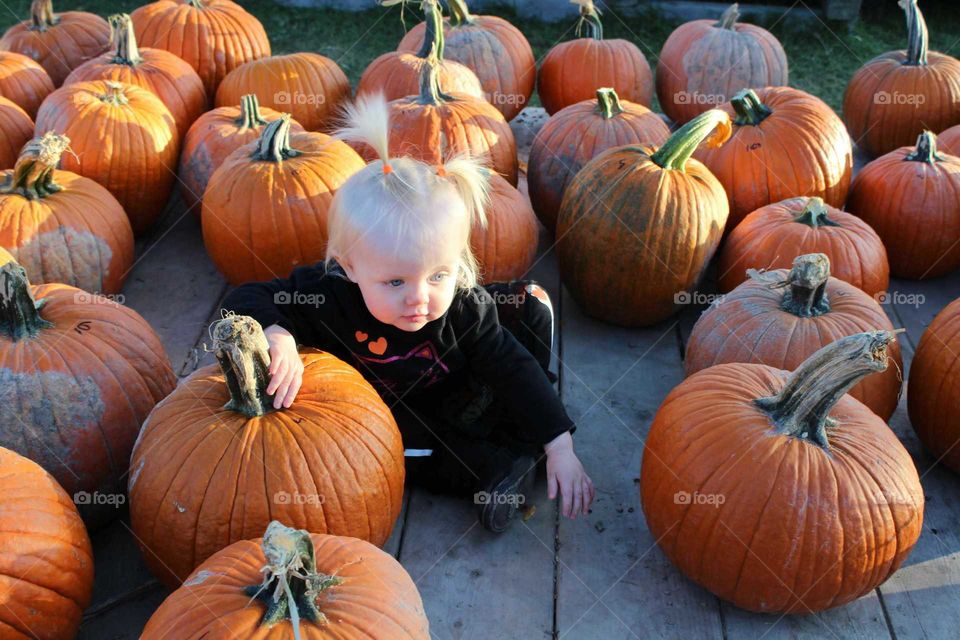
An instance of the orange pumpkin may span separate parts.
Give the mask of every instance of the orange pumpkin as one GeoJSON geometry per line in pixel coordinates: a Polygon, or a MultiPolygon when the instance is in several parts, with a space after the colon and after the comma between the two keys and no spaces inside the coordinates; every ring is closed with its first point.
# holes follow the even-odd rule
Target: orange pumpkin
{"type": "Polygon", "coordinates": [[[960,156],[960,125],[956,125],[944,131],[937,136],[937,144],[939,149],[945,153],[956,156],[960,156]]]}
{"type": "Polygon", "coordinates": [[[5,638],[41,638],[53,640],[65,640],[76,637],[81,623],[83,611],[91,601],[94,576],[93,552],[87,532],[72,499],[57,483],[52,476],[35,463],[7,449],[0,447],[0,491],[3,495],[4,507],[0,512],[0,571],[4,576],[5,587],[4,606],[0,608],[0,624],[5,638]]]}
{"type": "Polygon", "coordinates": [[[538,217],[549,231],[554,232],[558,212],[566,187],[580,169],[590,160],[608,148],[629,144],[648,143],[655,146],[661,146],[670,135],[669,129],[660,117],[642,105],[620,100],[616,92],[610,88],[599,88],[596,93],[596,99],[583,101],[565,108],[550,117],[537,134],[530,150],[528,165],[528,175],[530,198],[538,217]]]}
{"type": "Polygon", "coordinates": [[[650,67],[641,50],[631,42],[620,39],[604,40],[599,10],[594,7],[593,0],[570,0],[580,6],[580,20],[577,27],[577,39],[559,44],[553,47],[542,61],[537,79],[537,90],[541,101],[548,114],[553,114],[566,107],[592,98],[598,87],[612,87],[622,99],[650,107],[652,103],[653,83],[650,67]],[[588,37],[579,37],[585,28],[588,37]]]}
{"type": "Polygon", "coordinates": [[[889,267],[885,248],[878,234],[859,217],[830,206],[817,197],[800,197],[785,200],[762,207],[748,215],[729,235],[720,251],[718,265],[719,289],[727,293],[747,278],[746,269],[779,269],[791,267],[795,256],[811,253],[823,253],[830,259],[832,276],[850,283],[873,297],[887,291],[889,282],[889,267]]]}
{"type": "MultiPolygon", "coordinates": [[[[212,174],[233,151],[259,138],[263,126],[281,116],[280,112],[260,106],[256,94],[248,94],[240,97],[239,106],[220,107],[203,114],[191,127],[184,140],[177,174],[179,179],[181,196],[189,209],[199,217],[201,213],[200,201],[212,174]]],[[[305,130],[295,119],[290,120],[290,131],[296,134],[305,130]]]]}
{"type": "Polygon", "coordinates": [[[110,81],[79,82],[62,87],[50,95],[39,110],[36,125],[37,135],[52,131],[67,136],[75,153],[65,155],[61,162],[62,168],[92,179],[104,186],[116,197],[126,211],[135,234],[140,235],[148,230],[164,210],[172,190],[179,150],[179,139],[174,120],[170,112],[152,92],[132,85],[110,81]]]}
{"type": "Polygon", "coordinates": [[[487,228],[475,224],[470,233],[471,247],[480,265],[480,273],[484,282],[497,282],[518,279],[525,275],[533,264],[537,252],[539,235],[539,224],[528,199],[498,174],[492,173],[490,177],[490,201],[486,210],[487,228]]]}
{"type": "Polygon", "coordinates": [[[0,96],[0,170],[13,168],[21,149],[33,136],[34,124],[29,115],[20,107],[6,98],[0,96]]]}
{"type": "Polygon", "coordinates": [[[118,294],[133,264],[134,252],[133,232],[124,210],[109,192],[94,181],[70,172],[55,169],[69,141],[53,132],[25,147],[14,169],[0,174],[0,244],[15,253],[16,260],[34,277],[36,283],[63,283],[92,292],[118,294]]]}
{"type": "Polygon", "coordinates": [[[733,3],[718,20],[696,20],[682,24],[673,31],[664,44],[659,56],[656,75],[656,90],[662,110],[673,120],[681,124],[705,110],[725,103],[736,93],[745,88],[757,88],[788,85],[788,64],[786,54],[780,42],[768,31],[756,25],[736,22],[739,16],[738,5],[733,3]]]}
{"type": "Polygon", "coordinates": [[[144,88],[154,93],[170,111],[175,120],[178,134],[182,137],[193,123],[206,109],[207,98],[202,81],[191,66],[173,54],[162,49],[148,48],[138,48],[132,23],[128,14],[119,14],[109,17],[117,48],[115,53],[106,53],[77,67],[67,78],[63,84],[98,80],[122,82],[144,88]]]}
{"type": "MultiPolygon", "coordinates": [[[[825,254],[808,254],[796,257],[791,270],[781,269],[754,276],[720,299],[700,316],[688,340],[684,369],[688,376],[713,365],[735,362],[751,362],[791,370],[816,351],[843,336],[873,328],[894,330],[886,315],[874,298],[846,282],[830,277],[830,261],[825,254]]],[[[898,404],[903,369],[898,344],[890,346],[890,356],[896,366],[879,375],[868,378],[848,392],[887,421],[898,404]]]]}
{"type": "Polygon", "coordinates": [[[658,148],[643,144],[611,148],[584,165],[568,186],[561,205],[556,231],[560,275],[585,314],[613,324],[639,327],[658,323],[678,310],[678,296],[696,286],[719,243],[729,210],[723,187],[701,163],[690,158],[692,151],[717,127],[717,132],[710,136],[709,144],[722,144],[730,134],[730,117],[721,110],[711,110],[691,120],[658,148]]]}
{"type": "Polygon", "coordinates": [[[818,196],[833,207],[843,207],[850,186],[853,162],[850,138],[840,118],[820,99],[799,90],[787,87],[769,87],[763,89],[742,91],[723,107],[734,119],[734,129],[730,143],[718,149],[700,149],[693,155],[705,164],[723,185],[730,202],[730,216],[726,230],[731,231],[749,213],[770,203],[797,196],[818,196]]]}
{"type": "Polygon", "coordinates": [[[110,26],[104,19],[92,13],[80,11],[71,11],[54,14],[51,0],[31,0],[31,20],[22,22],[9,28],[0,41],[0,50],[18,52],[38,62],[45,70],[55,86],[59,87],[74,68],[103,53],[108,49],[111,37],[110,26]]]}
{"type": "Polygon", "coordinates": [[[325,257],[327,238],[327,214],[335,192],[353,173],[363,168],[364,162],[347,144],[319,132],[290,133],[290,116],[284,113],[281,118],[265,126],[259,140],[238,149],[229,155],[211,177],[202,199],[202,222],[204,243],[213,262],[232,284],[287,276],[297,266],[315,263],[325,257]]]}
{"type": "Polygon", "coordinates": [[[938,152],[936,135],[928,131],[919,136],[916,147],[905,147],[889,153],[867,164],[858,174],[851,188],[848,208],[868,223],[882,239],[888,254],[891,273],[897,277],[917,279],[934,278],[951,272],[960,266],[960,157],[938,152]]]}
{"type": "Polygon", "coordinates": [[[261,23],[238,4],[229,0],[158,0],[135,10],[131,15],[140,46],[164,49],[183,59],[195,69],[203,81],[207,96],[212,100],[220,83],[229,72],[247,62],[269,56],[271,51],[267,35],[261,23]]]}
{"type": "MultiPolygon", "coordinates": [[[[469,11],[465,0],[447,0],[452,17],[444,21],[445,57],[463,64],[473,71],[479,79],[484,95],[502,114],[509,122],[527,105],[533,93],[536,77],[536,63],[531,46],[520,30],[505,19],[491,15],[472,15],[469,11]]],[[[418,51],[427,39],[428,20],[407,32],[396,50],[403,52],[418,51]]],[[[443,85],[451,91],[461,91],[444,81],[443,85]]]]}
{"type": "Polygon", "coordinates": [[[690,579],[742,609],[767,613],[811,613],[848,603],[869,592],[890,577],[908,556],[922,530],[924,495],[913,461],[892,430],[871,410],[845,392],[864,377],[887,366],[886,350],[894,336],[888,331],[878,331],[843,337],[810,356],[792,373],[761,364],[721,364],[696,373],[676,387],[659,407],[645,442],[640,478],[641,502],[650,533],[673,564],[690,579]]]}
{"type": "Polygon", "coordinates": [[[871,155],[877,156],[911,144],[924,129],[941,131],[960,122],[960,61],[949,55],[928,50],[928,30],[916,0],[901,0],[899,4],[906,12],[908,31],[908,48],[879,55],[861,67],[850,80],[844,96],[843,114],[851,135],[859,146],[871,155]]]}
{"type": "Polygon", "coordinates": [[[34,118],[40,105],[47,95],[54,90],[53,82],[43,67],[29,57],[18,53],[7,51],[0,51],[0,96],[6,97],[22,108],[30,117],[34,118]]]}
{"type": "Polygon", "coordinates": [[[246,316],[229,316],[213,325],[211,333],[219,364],[198,369],[151,412],[133,451],[129,483],[131,523],[149,569],[167,585],[177,586],[207,558],[235,542],[254,538],[274,519],[311,531],[361,538],[379,546],[387,540],[401,509],[404,483],[403,444],[393,416],[372,386],[351,366],[327,353],[311,350],[303,352],[303,382],[296,399],[289,409],[274,410],[265,390],[269,377],[269,347],[258,322],[246,316]]]}

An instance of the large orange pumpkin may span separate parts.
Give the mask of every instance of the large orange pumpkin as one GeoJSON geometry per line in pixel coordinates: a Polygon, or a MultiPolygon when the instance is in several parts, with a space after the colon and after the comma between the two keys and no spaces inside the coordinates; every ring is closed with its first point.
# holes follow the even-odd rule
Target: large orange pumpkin
{"type": "Polygon", "coordinates": [[[4,638],[41,638],[51,640],[69,640],[75,638],[81,623],[83,611],[91,601],[94,576],[93,552],[87,532],[72,499],[57,483],[52,476],[35,463],[7,449],[0,447],[0,493],[3,497],[4,508],[0,510],[0,572],[4,577],[4,606],[0,608],[0,625],[4,638]]]}
{"type": "MultiPolygon", "coordinates": [[[[13,261],[0,267],[0,289],[7,294],[0,300],[0,387],[10,398],[0,404],[0,446],[8,447],[41,464],[72,495],[79,491],[113,494],[122,493],[127,474],[129,455],[141,424],[156,403],[174,388],[175,378],[161,342],[148,324],[133,310],[104,298],[64,284],[29,285],[24,268],[13,261]]],[[[116,516],[117,509],[106,503],[91,502],[90,510],[80,507],[86,518],[98,523],[116,516]]]]}
{"type": "Polygon", "coordinates": [[[401,509],[404,479],[403,444],[393,416],[376,391],[353,367],[327,353],[310,350],[301,354],[304,366],[302,386],[292,407],[275,411],[265,391],[269,378],[269,348],[259,324],[247,316],[230,316],[214,324],[211,333],[219,364],[198,369],[152,411],[140,434],[131,459],[129,485],[131,523],[148,567],[167,585],[179,585],[204,559],[235,542],[256,537],[274,519],[315,532],[358,537],[379,546],[386,542],[401,509]]]}
{"type": "Polygon", "coordinates": [[[103,53],[108,49],[111,37],[110,26],[104,19],[92,13],[80,11],[71,11],[54,14],[51,0],[31,0],[31,20],[22,22],[8,29],[0,41],[0,50],[20,53],[36,61],[45,69],[55,86],[59,87],[74,68],[103,53]]]}
{"type": "Polygon", "coordinates": [[[135,10],[131,15],[138,40],[142,46],[165,49],[183,59],[195,69],[203,81],[207,96],[212,100],[220,83],[228,73],[246,62],[268,56],[271,52],[269,40],[261,23],[238,4],[229,0],[158,0],[135,10]]]}
{"type": "MultiPolygon", "coordinates": [[[[240,97],[239,106],[220,107],[203,114],[191,127],[184,140],[178,171],[181,196],[189,209],[199,217],[201,213],[200,201],[212,174],[233,151],[259,138],[263,126],[281,116],[280,112],[260,106],[256,94],[247,94],[240,97]]],[[[305,130],[295,119],[290,119],[290,131],[296,134],[305,130]]]]}
{"type": "Polygon", "coordinates": [[[888,254],[891,273],[897,277],[917,279],[932,278],[949,273],[960,267],[960,157],[938,152],[936,135],[926,130],[919,136],[916,147],[902,147],[869,163],[859,172],[851,188],[848,209],[866,221],[882,239],[888,254]]]}
{"type": "Polygon", "coordinates": [[[820,99],[797,89],[786,87],[769,87],[764,89],[742,91],[723,107],[734,119],[734,130],[729,143],[718,149],[700,149],[693,155],[705,164],[723,185],[730,200],[730,216],[726,230],[731,230],[749,213],[770,203],[797,196],[818,196],[831,206],[842,207],[850,186],[853,162],[850,138],[840,118],[820,99]]]}
{"type": "Polygon", "coordinates": [[[956,156],[960,156],[960,125],[956,125],[944,131],[937,136],[937,143],[940,150],[945,153],[956,156]]]}
{"type": "Polygon", "coordinates": [[[570,0],[580,6],[580,21],[577,27],[577,39],[559,44],[553,47],[542,61],[537,78],[537,89],[541,102],[548,113],[553,114],[566,107],[591,98],[599,87],[612,87],[622,99],[650,107],[652,103],[653,83],[650,67],[641,50],[631,42],[621,39],[604,40],[599,14],[592,0],[570,0]],[[587,37],[579,37],[584,28],[587,32],[587,37]]]}
{"type": "Polygon", "coordinates": [[[537,133],[530,150],[528,165],[528,180],[530,197],[537,215],[549,231],[554,232],[558,212],[566,187],[580,169],[590,160],[609,148],[622,145],[646,143],[656,146],[662,145],[670,135],[669,129],[660,117],[642,105],[620,100],[613,88],[599,88],[595,100],[586,100],[564,108],[549,118],[537,133]]]}
{"type": "Polygon", "coordinates": [[[859,146],[874,157],[911,144],[924,129],[941,131],[960,122],[960,61],[949,55],[928,50],[928,36],[927,27],[915,0],[900,0],[900,5],[906,11],[908,31],[908,48],[879,55],[861,67],[850,80],[843,100],[843,114],[851,135],[859,146]]]}
{"type": "MultiPolygon", "coordinates": [[[[444,21],[445,57],[463,64],[472,70],[479,79],[486,99],[496,107],[509,122],[527,105],[533,92],[536,78],[536,63],[531,46],[521,31],[507,20],[494,15],[472,15],[469,11],[465,0],[447,0],[452,17],[444,21]]],[[[416,26],[405,35],[397,49],[399,51],[418,51],[426,39],[428,21],[416,26]]],[[[450,91],[457,91],[454,87],[444,84],[450,91]]]]}
{"type": "Polygon", "coordinates": [[[129,14],[119,14],[110,17],[110,22],[115,34],[116,50],[89,61],[78,67],[66,78],[64,84],[98,80],[122,82],[144,88],[154,93],[170,111],[176,123],[178,135],[183,137],[191,125],[206,109],[207,98],[202,81],[191,66],[175,55],[162,49],[138,48],[129,14]]]}
{"type": "Polygon", "coordinates": [[[20,107],[6,98],[0,96],[0,170],[13,168],[21,149],[33,136],[34,124],[29,115],[20,107]]]}
{"type": "MultiPolygon", "coordinates": [[[[844,336],[873,328],[893,330],[891,323],[876,300],[854,286],[830,276],[830,262],[825,254],[808,254],[796,257],[790,270],[782,269],[755,276],[718,300],[701,315],[692,331],[687,344],[685,371],[688,376],[717,363],[748,362],[791,370],[822,347],[844,336]]],[[[881,375],[869,377],[850,391],[851,395],[861,401],[884,420],[888,420],[898,405],[903,370],[899,347],[895,344],[890,347],[890,357],[896,364],[881,375]]]]}
{"type": "Polygon", "coordinates": [[[708,144],[722,144],[730,134],[730,117],[721,110],[711,110],[689,121],[661,146],[629,145],[609,149],[586,164],[568,186],[561,205],[556,230],[559,266],[562,279],[585,314],[614,324],[631,326],[656,324],[678,310],[682,295],[697,285],[719,243],[728,213],[727,199],[722,186],[701,163],[689,157],[694,149],[716,128],[708,144]]]}
{"type": "Polygon", "coordinates": [[[705,110],[725,103],[736,93],[745,88],[757,88],[788,85],[788,64],[786,54],[780,42],[768,31],[756,25],[736,22],[739,16],[738,5],[733,3],[718,20],[696,20],[682,24],[671,33],[660,52],[656,74],[656,88],[661,108],[670,118],[681,124],[705,110]]]}
{"type": "Polygon", "coordinates": [[[119,292],[133,264],[134,252],[133,232],[123,208],[107,190],[95,182],[71,172],[55,169],[69,141],[53,132],[25,147],[14,169],[0,174],[0,245],[9,249],[37,283],[64,283],[91,292],[114,294],[119,292]]]}
{"type": "Polygon", "coordinates": [[[747,278],[746,269],[774,269],[791,268],[795,256],[811,253],[822,253],[829,257],[832,275],[851,284],[872,296],[886,292],[889,284],[889,267],[885,248],[878,234],[859,217],[830,206],[817,197],[800,197],[785,200],[762,207],[751,213],[729,234],[720,251],[718,265],[719,289],[727,293],[747,278]]]}
{"type": "Polygon", "coordinates": [[[486,210],[487,228],[475,224],[470,233],[471,247],[480,265],[480,274],[484,282],[497,282],[518,279],[525,275],[533,264],[537,251],[539,235],[539,224],[528,199],[498,174],[490,173],[490,201],[486,210]]]}
{"type": "Polygon", "coordinates": [[[6,51],[0,51],[0,95],[7,98],[22,108],[30,117],[34,118],[40,105],[47,95],[54,90],[53,82],[43,67],[30,58],[18,53],[6,51]]]}
{"type": "Polygon", "coordinates": [[[922,530],[924,495],[913,460],[890,428],[868,408],[845,392],[864,376],[887,367],[886,347],[894,337],[888,331],[879,331],[846,336],[810,356],[792,373],[759,364],[721,364],[687,378],[668,395],[656,414],[645,443],[640,480],[642,506],[650,533],[673,564],[692,580],[740,608],[767,613],[812,613],[853,601],[888,579],[908,556],[922,530]]]}
{"type": "Polygon", "coordinates": [[[166,205],[172,190],[179,150],[179,139],[174,120],[170,112],[156,96],[148,90],[128,84],[111,81],[93,81],[67,85],[51,94],[39,110],[36,125],[37,135],[52,131],[67,136],[75,153],[63,156],[61,167],[92,179],[104,186],[116,197],[128,215],[135,234],[145,233],[159,217],[166,205]]]}

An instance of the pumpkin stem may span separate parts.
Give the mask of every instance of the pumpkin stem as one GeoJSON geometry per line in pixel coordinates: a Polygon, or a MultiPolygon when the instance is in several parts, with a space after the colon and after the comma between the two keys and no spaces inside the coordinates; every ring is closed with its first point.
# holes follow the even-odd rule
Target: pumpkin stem
{"type": "Polygon", "coordinates": [[[240,103],[240,117],[234,121],[240,129],[256,128],[260,126],[268,124],[259,111],[259,103],[256,94],[246,94],[241,96],[240,103]]]}
{"type": "Polygon", "coordinates": [[[908,29],[908,45],[907,56],[904,64],[915,66],[925,66],[928,62],[928,30],[924,18],[917,5],[917,0],[900,0],[898,5],[905,10],[908,29]]]}
{"type": "Polygon", "coordinates": [[[787,277],[786,282],[778,286],[786,286],[790,288],[784,293],[781,309],[799,317],[815,317],[831,311],[826,291],[826,287],[830,277],[830,265],[828,257],[821,253],[799,255],[794,261],[793,266],[787,277]]]}
{"type": "Polygon", "coordinates": [[[62,154],[69,146],[69,138],[50,131],[41,138],[34,138],[25,146],[17,160],[12,173],[6,183],[0,186],[0,193],[19,195],[29,200],[40,199],[63,190],[54,180],[54,173],[62,154]]]}
{"type": "Polygon", "coordinates": [[[281,162],[285,159],[297,156],[301,153],[290,147],[290,126],[291,114],[285,113],[276,120],[267,124],[262,131],[257,145],[252,155],[252,159],[273,162],[281,162]]]}
{"type": "Polygon", "coordinates": [[[30,291],[30,285],[24,268],[13,260],[0,267],[0,333],[12,342],[36,336],[41,330],[55,326],[50,322],[43,319],[39,313],[46,300],[35,301],[30,291]]]}
{"type": "Polygon", "coordinates": [[[617,93],[613,88],[601,88],[596,91],[598,106],[598,112],[602,115],[604,119],[610,119],[624,111],[619,100],[617,93]]]}
{"type": "Polygon", "coordinates": [[[213,323],[210,328],[210,336],[213,342],[212,348],[224,374],[230,395],[230,400],[224,405],[225,409],[238,412],[248,417],[261,416],[273,410],[272,397],[265,394],[269,378],[269,346],[260,324],[251,317],[227,314],[224,318],[213,323]]]}
{"type": "Polygon", "coordinates": [[[904,157],[904,161],[909,161],[924,162],[929,164],[933,164],[944,159],[940,155],[937,148],[937,139],[936,134],[928,130],[924,130],[918,137],[915,150],[904,157]]]}
{"type": "Polygon", "coordinates": [[[440,105],[448,101],[455,100],[452,96],[443,93],[439,83],[439,59],[434,55],[430,55],[421,69],[419,79],[419,84],[420,88],[418,100],[418,104],[425,105],[440,105]]]}
{"type": "Polygon", "coordinates": [[[124,87],[123,83],[112,81],[104,81],[108,92],[99,96],[102,101],[115,106],[122,106],[126,105],[130,102],[123,91],[124,87]]]}
{"type": "Polygon", "coordinates": [[[123,13],[112,15],[108,18],[111,28],[111,38],[116,42],[117,48],[113,63],[135,66],[143,61],[137,46],[133,24],[129,14],[123,13]]]}
{"type": "Polygon", "coordinates": [[[445,40],[443,25],[442,11],[437,0],[424,0],[422,6],[425,16],[426,29],[423,42],[420,49],[416,55],[422,59],[427,59],[431,54],[435,55],[438,59],[442,60],[444,56],[445,40]]]}
{"type": "Polygon", "coordinates": [[[188,4],[192,7],[198,9],[203,9],[205,8],[203,3],[202,0],[187,0],[187,4],[188,4]]]}
{"type": "Polygon", "coordinates": [[[734,3],[723,12],[720,19],[715,26],[718,28],[732,30],[736,22],[740,15],[738,3],[734,3]]]}
{"type": "Polygon", "coordinates": [[[822,198],[815,196],[809,198],[803,210],[793,221],[807,225],[813,228],[817,228],[823,226],[842,226],[828,217],[828,208],[822,198]]]}
{"type": "Polygon", "coordinates": [[[475,19],[470,13],[465,0],[447,0],[451,16],[451,26],[457,27],[465,24],[470,25],[475,24],[475,19]]]}
{"type": "Polygon", "coordinates": [[[31,30],[44,31],[49,27],[56,26],[59,22],[59,17],[54,14],[52,4],[52,0],[32,0],[31,5],[31,22],[32,20],[31,30]]]}
{"type": "Polygon", "coordinates": [[[603,30],[600,18],[601,12],[595,6],[592,0],[569,0],[573,4],[579,5],[579,10],[580,16],[576,28],[576,34],[578,38],[585,37],[601,40],[603,39],[603,30]]]}
{"type": "Polygon", "coordinates": [[[785,385],[779,393],[773,396],[756,399],[755,404],[768,415],[777,432],[797,438],[806,439],[828,451],[829,445],[826,428],[836,426],[836,421],[829,417],[830,410],[846,392],[868,374],[885,370],[887,366],[887,346],[900,331],[879,330],[847,336],[825,346],[806,359],[788,378],[785,385]]]}
{"type": "Polygon", "coordinates": [[[744,89],[737,93],[731,100],[732,105],[737,115],[735,122],[738,125],[745,125],[756,126],[766,118],[772,114],[772,110],[761,102],[757,94],[751,89],[744,89]]]}
{"type": "Polygon", "coordinates": [[[288,527],[277,521],[272,521],[268,526],[262,540],[262,546],[267,564],[260,570],[265,574],[262,584],[248,586],[244,590],[247,595],[262,602],[267,608],[260,625],[268,627],[285,620],[291,620],[295,638],[300,638],[300,618],[319,625],[326,622],[326,617],[317,606],[317,598],[322,592],[343,582],[342,578],[317,572],[314,544],[308,532],[288,527]]]}
{"type": "Polygon", "coordinates": [[[706,140],[709,147],[718,147],[730,138],[732,128],[729,115],[724,111],[717,109],[711,109],[695,117],[671,135],[669,139],[651,156],[651,160],[664,169],[684,171],[687,162],[697,147],[706,140]]]}

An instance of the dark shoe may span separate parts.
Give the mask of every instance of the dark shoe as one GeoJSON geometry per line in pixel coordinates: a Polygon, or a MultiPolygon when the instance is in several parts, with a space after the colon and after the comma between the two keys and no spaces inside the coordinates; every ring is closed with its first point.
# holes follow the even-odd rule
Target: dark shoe
{"type": "Polygon", "coordinates": [[[536,461],[532,456],[523,455],[513,459],[508,469],[488,486],[486,491],[478,492],[474,497],[477,504],[479,521],[484,528],[494,533],[501,533],[507,529],[517,510],[523,506],[531,495],[535,479],[536,461]]]}

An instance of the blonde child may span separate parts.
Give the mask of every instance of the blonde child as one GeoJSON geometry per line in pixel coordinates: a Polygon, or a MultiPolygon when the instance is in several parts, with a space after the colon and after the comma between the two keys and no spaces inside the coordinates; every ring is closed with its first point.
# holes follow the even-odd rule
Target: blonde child
{"type": "Polygon", "coordinates": [[[531,280],[477,286],[477,262],[470,249],[469,232],[475,220],[484,225],[488,185],[484,168],[467,157],[456,157],[437,167],[406,157],[388,157],[388,110],[380,96],[347,109],[347,123],[337,136],[365,143],[380,157],[353,176],[339,189],[330,208],[327,260],[295,269],[290,277],[239,286],[224,300],[224,309],[256,318],[265,329],[271,358],[269,387],[276,408],[290,407],[301,385],[303,367],[297,351],[297,344],[323,349],[356,366],[391,408],[403,436],[408,476],[431,489],[473,495],[481,524],[490,531],[503,532],[532,487],[537,462],[545,453],[549,500],[562,495],[562,514],[572,518],[586,513],[596,493],[572,447],[573,424],[552,387],[548,371],[554,318],[547,293],[531,280]]]}

